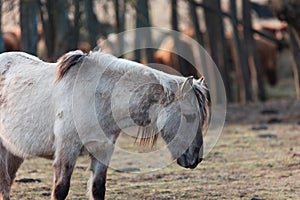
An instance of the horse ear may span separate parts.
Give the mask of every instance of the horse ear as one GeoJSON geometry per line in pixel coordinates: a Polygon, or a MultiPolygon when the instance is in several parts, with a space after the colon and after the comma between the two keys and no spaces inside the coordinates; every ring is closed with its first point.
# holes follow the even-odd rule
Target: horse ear
{"type": "Polygon", "coordinates": [[[191,76],[187,78],[182,84],[179,91],[179,94],[182,98],[184,95],[185,94],[189,92],[193,89],[193,78],[194,80],[193,76],[191,76]]]}
{"type": "Polygon", "coordinates": [[[195,87],[196,90],[198,88],[199,91],[203,90],[206,96],[206,97],[210,103],[210,96],[208,88],[206,83],[205,82],[205,78],[203,75],[202,77],[195,81],[195,83],[193,87],[195,87]]]}
{"type": "Polygon", "coordinates": [[[203,75],[202,77],[197,80],[196,80],[194,85],[197,86],[199,86],[203,88],[206,92],[206,93],[210,93],[208,91],[207,85],[205,81],[205,77],[203,75]]]}
{"type": "Polygon", "coordinates": [[[197,80],[195,81],[198,83],[202,85],[203,85],[205,81],[205,77],[203,76],[197,80]]]}

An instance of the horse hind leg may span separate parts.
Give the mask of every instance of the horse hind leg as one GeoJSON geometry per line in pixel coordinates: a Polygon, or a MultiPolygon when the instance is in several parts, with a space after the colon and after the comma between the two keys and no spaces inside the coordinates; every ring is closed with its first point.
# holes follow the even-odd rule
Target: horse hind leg
{"type": "Polygon", "coordinates": [[[4,146],[3,146],[0,141],[0,200],[9,200],[10,198],[9,192],[10,194],[11,181],[10,176],[8,170],[8,165],[7,160],[8,156],[8,152],[4,146]]]}
{"type": "Polygon", "coordinates": [[[10,186],[12,185],[14,180],[16,176],[16,174],[17,172],[24,160],[23,158],[16,156],[8,152],[7,163],[8,163],[7,167],[8,165],[8,173],[10,177],[11,183],[10,181],[10,186]]]}

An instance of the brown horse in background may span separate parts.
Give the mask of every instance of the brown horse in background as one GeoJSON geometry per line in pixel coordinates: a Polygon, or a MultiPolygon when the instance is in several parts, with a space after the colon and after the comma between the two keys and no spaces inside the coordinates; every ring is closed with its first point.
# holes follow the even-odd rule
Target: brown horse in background
{"type": "Polygon", "coordinates": [[[4,43],[4,47],[5,51],[20,51],[21,49],[21,33],[20,28],[13,29],[6,31],[5,30],[2,34],[3,41],[4,43]]]}
{"type": "MultiPolygon", "coordinates": [[[[154,57],[155,62],[169,66],[179,73],[184,76],[199,76],[198,72],[192,64],[178,55],[173,53],[176,48],[180,48],[185,50],[185,55],[191,55],[191,60],[195,60],[195,56],[190,46],[187,42],[180,38],[175,45],[174,38],[168,35],[163,41],[160,47],[160,49],[155,52],[154,57]]],[[[277,84],[278,80],[277,53],[278,55],[279,48],[277,44],[261,37],[254,37],[257,48],[258,53],[262,68],[263,76],[267,80],[269,84],[273,86],[277,84]]],[[[229,53],[229,59],[231,60],[232,68],[235,69],[239,67],[238,60],[235,56],[234,49],[235,47],[232,33],[226,35],[227,45],[227,49],[229,53]]]]}
{"type": "Polygon", "coordinates": [[[178,38],[175,45],[175,39],[171,36],[167,36],[163,41],[161,44],[160,48],[155,52],[154,57],[155,62],[161,64],[166,65],[174,69],[173,74],[175,70],[177,75],[198,77],[200,76],[197,71],[195,67],[189,62],[187,60],[192,60],[192,62],[195,58],[192,50],[188,42],[189,41],[186,41],[182,38],[178,38]],[[186,56],[187,54],[190,58],[186,59],[172,52],[176,51],[175,50],[175,48],[184,49],[186,56]]]}
{"type": "MultiPolygon", "coordinates": [[[[14,27],[3,31],[2,34],[2,36],[4,44],[4,50],[5,52],[16,51],[21,51],[21,31],[20,27],[14,27]]],[[[38,26],[38,31],[37,29],[38,35],[38,41],[40,41],[43,35],[43,30],[41,26],[38,26]]]]}

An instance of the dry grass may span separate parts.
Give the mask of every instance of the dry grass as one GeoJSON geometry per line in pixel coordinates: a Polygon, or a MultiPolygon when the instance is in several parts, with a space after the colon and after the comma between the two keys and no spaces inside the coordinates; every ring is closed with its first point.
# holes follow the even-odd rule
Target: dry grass
{"type": "MultiPolygon", "coordinates": [[[[300,199],[300,158],[298,154],[300,150],[300,123],[299,111],[300,103],[292,101],[278,101],[265,104],[254,104],[247,107],[231,106],[228,111],[229,115],[227,124],[216,146],[204,161],[194,170],[185,170],[174,164],[166,168],[150,173],[143,174],[121,173],[112,170],[108,170],[107,191],[106,198],[111,200],[118,199],[199,199],[249,199],[253,198],[264,199],[300,199]],[[264,115],[260,114],[263,109],[275,109],[278,113],[264,115]],[[262,124],[266,124],[267,130],[252,130],[253,127],[258,127],[262,124]],[[282,123],[268,124],[269,119],[279,118],[282,123]]],[[[41,183],[14,183],[12,191],[12,199],[48,199],[51,191],[52,175],[51,162],[43,159],[30,159],[25,162],[19,172],[17,178],[32,178],[41,179],[41,183]]],[[[86,199],[86,183],[88,179],[89,173],[86,169],[90,160],[86,157],[81,157],[78,161],[72,180],[71,188],[68,199],[86,199]]]]}

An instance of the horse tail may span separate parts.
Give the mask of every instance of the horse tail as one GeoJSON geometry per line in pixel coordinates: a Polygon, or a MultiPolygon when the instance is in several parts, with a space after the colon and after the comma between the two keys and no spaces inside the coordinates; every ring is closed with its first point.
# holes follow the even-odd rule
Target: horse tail
{"type": "Polygon", "coordinates": [[[72,51],[67,53],[58,59],[58,64],[57,68],[58,68],[57,74],[57,78],[55,79],[58,81],[62,79],[71,68],[73,66],[79,63],[81,63],[88,54],[84,53],[80,50],[75,50],[77,51],[72,51]]]}

